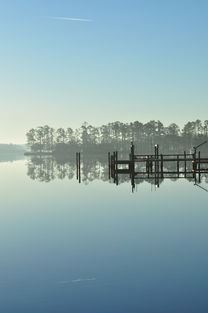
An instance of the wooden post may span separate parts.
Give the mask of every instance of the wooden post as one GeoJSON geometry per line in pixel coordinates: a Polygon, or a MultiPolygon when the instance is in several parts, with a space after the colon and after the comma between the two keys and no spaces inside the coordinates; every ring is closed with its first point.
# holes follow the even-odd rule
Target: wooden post
{"type": "Polygon", "coordinates": [[[177,170],[178,176],[179,178],[179,172],[180,174],[179,170],[180,172],[179,165],[179,155],[177,155],[177,170]]]}
{"type": "Polygon", "coordinates": [[[113,169],[114,163],[114,157],[112,153],[111,158],[111,178],[114,178],[114,167],[113,169]]]}
{"type": "Polygon", "coordinates": [[[77,178],[77,151],[76,153],[76,180],[77,178]]]}
{"type": "Polygon", "coordinates": [[[116,185],[118,185],[118,163],[117,165],[118,157],[118,153],[116,150],[115,155],[115,171],[116,185]]]}
{"type": "Polygon", "coordinates": [[[131,146],[131,160],[135,159],[134,158],[134,152],[135,148],[134,150],[134,145],[132,141],[131,146]]]}
{"type": "Polygon", "coordinates": [[[157,185],[158,189],[160,185],[159,170],[159,146],[157,143],[157,185]]]}
{"type": "Polygon", "coordinates": [[[116,163],[115,165],[116,159],[116,152],[113,152],[113,165],[112,163],[113,169],[113,174],[114,184],[116,181],[116,163]]]}
{"type": "Polygon", "coordinates": [[[193,174],[193,178],[195,178],[195,183],[196,181],[196,150],[193,155],[192,166],[193,174]]]}
{"type": "Polygon", "coordinates": [[[154,169],[156,175],[157,161],[157,145],[155,145],[154,148],[154,155],[155,153],[154,158],[155,156],[154,169]]]}
{"type": "Polygon", "coordinates": [[[78,180],[79,177],[78,172],[78,154],[76,151],[76,179],[78,180]]]}
{"type": "Polygon", "coordinates": [[[128,164],[129,176],[131,179],[131,153],[129,153],[129,163],[128,164]]]}
{"type": "Polygon", "coordinates": [[[111,155],[109,151],[108,153],[108,167],[109,177],[109,181],[111,177],[111,155]]]}
{"type": "Polygon", "coordinates": [[[147,159],[146,163],[147,161],[146,165],[146,169],[148,176],[149,179],[150,170],[150,166],[149,155],[148,154],[147,159]]]}
{"type": "Polygon", "coordinates": [[[79,179],[79,183],[81,183],[81,176],[80,163],[81,163],[80,160],[80,151],[78,154],[78,165],[79,179]]]}
{"type": "Polygon", "coordinates": [[[153,171],[153,155],[151,155],[150,160],[151,158],[150,163],[150,170],[152,174],[153,171]]]}
{"type": "Polygon", "coordinates": [[[201,161],[201,159],[200,150],[198,153],[198,173],[199,183],[201,183],[201,163],[200,165],[201,161]]]}
{"type": "Polygon", "coordinates": [[[163,170],[163,154],[161,154],[161,165],[160,163],[161,167],[161,177],[163,178],[164,177],[163,170]]]}
{"type": "Polygon", "coordinates": [[[135,148],[133,143],[132,141],[131,152],[131,156],[132,166],[132,170],[134,173],[135,165],[135,148]]]}
{"type": "Polygon", "coordinates": [[[131,179],[133,175],[134,177],[135,169],[135,154],[134,156],[135,152],[135,148],[133,142],[131,144],[131,156],[130,163],[131,161],[130,166],[130,173],[131,179]]]}
{"type": "Polygon", "coordinates": [[[184,167],[185,177],[186,179],[186,173],[187,169],[186,166],[186,151],[184,151],[184,167]]]}

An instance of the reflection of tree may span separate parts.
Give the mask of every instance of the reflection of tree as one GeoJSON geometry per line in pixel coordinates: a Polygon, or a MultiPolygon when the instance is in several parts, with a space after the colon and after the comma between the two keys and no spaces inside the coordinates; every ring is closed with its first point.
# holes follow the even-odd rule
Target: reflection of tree
{"type": "MultiPolygon", "coordinates": [[[[28,169],[27,174],[31,179],[40,181],[44,182],[48,182],[55,179],[74,179],[76,171],[76,166],[75,159],[57,159],[49,157],[37,157],[31,159],[27,164],[28,169]]],[[[108,174],[108,166],[106,158],[100,155],[100,159],[96,161],[91,158],[87,157],[83,158],[81,165],[81,177],[82,181],[86,184],[95,180],[95,179],[100,180],[106,181],[109,179],[108,174]]]]}
{"type": "Polygon", "coordinates": [[[47,182],[49,182],[55,178],[54,171],[54,160],[51,158],[34,158],[28,162],[28,170],[27,174],[31,179],[36,180],[47,182]]]}
{"type": "Polygon", "coordinates": [[[54,158],[49,158],[44,157],[40,158],[35,158],[31,159],[28,163],[28,169],[27,174],[31,179],[36,180],[43,182],[49,182],[57,178],[59,179],[63,179],[67,177],[70,179],[74,178],[75,164],[73,161],[71,162],[58,163],[54,158]]]}

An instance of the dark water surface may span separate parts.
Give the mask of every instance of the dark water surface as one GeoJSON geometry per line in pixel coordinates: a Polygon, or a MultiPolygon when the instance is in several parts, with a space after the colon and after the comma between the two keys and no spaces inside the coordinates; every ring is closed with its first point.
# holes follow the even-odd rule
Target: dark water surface
{"type": "Polygon", "coordinates": [[[104,179],[98,180],[105,170],[100,168],[100,174],[94,176],[90,184],[90,172],[85,183],[78,184],[75,175],[59,177],[48,182],[41,182],[31,174],[31,164],[28,172],[28,160],[0,163],[0,218],[1,222],[0,235],[0,313],[34,313],[38,312],[51,313],[82,313],[86,312],[111,313],[137,312],[154,313],[208,313],[207,293],[208,289],[208,193],[186,180],[171,181],[167,179],[157,191],[146,182],[137,185],[137,192],[132,194],[129,182],[116,186],[104,179]]]}

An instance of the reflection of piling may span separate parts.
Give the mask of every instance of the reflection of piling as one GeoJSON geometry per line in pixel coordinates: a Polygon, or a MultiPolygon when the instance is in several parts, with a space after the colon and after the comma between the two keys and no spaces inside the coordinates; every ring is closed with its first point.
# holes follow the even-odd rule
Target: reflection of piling
{"type": "Polygon", "coordinates": [[[133,142],[131,143],[130,158],[129,169],[130,173],[131,183],[133,190],[135,186],[135,180],[134,182],[135,176],[135,161],[134,163],[135,150],[133,142]]]}
{"type": "Polygon", "coordinates": [[[161,154],[161,165],[160,163],[161,167],[161,178],[165,177],[163,175],[163,154],[161,154]]]}
{"type": "Polygon", "coordinates": [[[155,163],[154,161],[155,165],[154,171],[155,177],[155,186],[156,184],[158,188],[159,186],[159,145],[155,145],[154,150],[155,154],[154,158],[155,156],[155,163]]]}
{"type": "Polygon", "coordinates": [[[111,175],[111,156],[109,151],[108,154],[108,167],[109,179],[110,181],[111,175]]]}
{"type": "Polygon", "coordinates": [[[77,152],[76,155],[76,177],[80,184],[81,182],[81,169],[80,162],[81,164],[80,160],[81,160],[80,156],[80,152],[77,152]]]}
{"type": "Polygon", "coordinates": [[[184,150],[183,154],[159,154],[159,145],[154,145],[154,154],[145,154],[141,155],[135,154],[133,142],[131,146],[129,157],[128,159],[122,160],[118,159],[118,152],[114,152],[111,156],[110,152],[108,155],[108,159],[110,163],[109,168],[109,177],[113,178],[114,183],[118,184],[118,176],[121,174],[126,174],[130,176],[132,186],[135,187],[135,181],[139,179],[154,179],[155,185],[159,187],[160,181],[161,179],[170,178],[168,179],[183,178],[192,178],[197,179],[201,182],[201,173],[208,173],[208,169],[203,167],[202,164],[208,164],[208,158],[201,158],[200,152],[196,153],[186,153],[184,150]],[[167,164],[173,164],[173,169],[169,169],[167,164]],[[192,170],[190,167],[192,163],[192,170]]]}
{"type": "Polygon", "coordinates": [[[180,172],[179,161],[179,155],[177,155],[177,170],[178,178],[180,176],[180,172]]]}
{"type": "Polygon", "coordinates": [[[150,158],[148,154],[146,164],[146,171],[148,175],[148,179],[149,178],[150,170],[150,158]]]}
{"type": "Polygon", "coordinates": [[[192,165],[193,177],[195,180],[196,183],[196,172],[197,168],[196,157],[196,152],[194,152],[193,156],[192,165]]]}
{"type": "Polygon", "coordinates": [[[184,151],[184,175],[186,179],[187,166],[186,159],[186,151],[184,151]]]}
{"type": "Polygon", "coordinates": [[[118,158],[118,153],[116,150],[115,155],[115,182],[117,186],[118,184],[118,162],[117,164],[118,158]]]}
{"type": "Polygon", "coordinates": [[[201,155],[199,150],[198,155],[198,178],[200,184],[201,182],[201,155]]]}

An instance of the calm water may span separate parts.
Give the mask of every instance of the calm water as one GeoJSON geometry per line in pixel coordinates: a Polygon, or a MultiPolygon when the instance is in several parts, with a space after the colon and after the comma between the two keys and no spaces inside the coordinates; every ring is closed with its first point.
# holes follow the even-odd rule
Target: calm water
{"type": "Polygon", "coordinates": [[[208,193],[185,180],[172,181],[166,180],[157,190],[146,182],[137,185],[137,192],[132,194],[130,184],[126,183],[116,186],[104,179],[100,180],[93,178],[103,177],[103,169],[97,168],[92,180],[89,172],[85,183],[78,184],[70,168],[63,177],[54,177],[48,183],[39,181],[27,160],[0,163],[1,201],[0,216],[1,222],[0,235],[0,313],[31,313],[35,312],[54,313],[82,313],[86,312],[105,313],[141,312],[154,313],[197,313],[208,313],[207,291],[208,287],[208,204],[208,193]]]}

